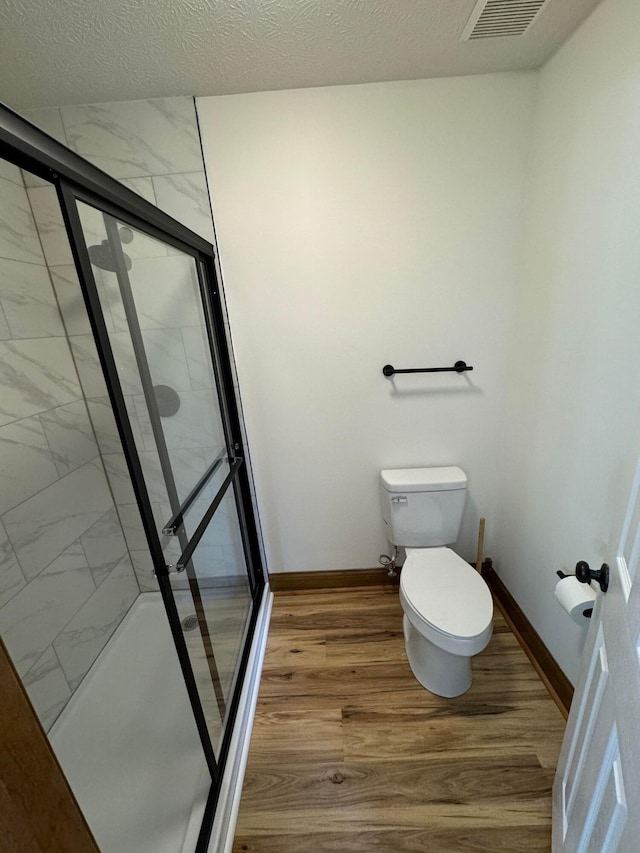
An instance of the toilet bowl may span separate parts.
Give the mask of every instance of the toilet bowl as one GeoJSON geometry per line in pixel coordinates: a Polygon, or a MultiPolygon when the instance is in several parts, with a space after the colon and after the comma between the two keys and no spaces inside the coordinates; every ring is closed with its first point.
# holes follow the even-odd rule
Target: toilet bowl
{"type": "Polygon", "coordinates": [[[400,579],[400,600],[404,614],[403,623],[406,651],[410,667],[417,680],[429,691],[444,697],[456,697],[467,691],[472,682],[471,657],[486,648],[492,634],[493,603],[486,583],[473,568],[448,547],[433,548],[409,548],[400,579]]]}

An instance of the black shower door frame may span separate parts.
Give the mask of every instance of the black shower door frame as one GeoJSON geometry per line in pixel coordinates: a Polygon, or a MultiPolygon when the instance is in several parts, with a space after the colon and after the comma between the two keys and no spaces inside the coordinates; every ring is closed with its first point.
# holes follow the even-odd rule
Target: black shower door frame
{"type": "MultiPolygon", "coordinates": [[[[236,401],[213,245],[4,106],[0,104],[0,156],[52,183],[56,189],[81,287],[153,563],[212,783],[194,853],[205,853],[209,841],[257,617],[265,585],[265,580],[248,476],[239,412],[236,401]],[[210,737],[171,586],[170,574],[176,567],[166,564],[124,399],[77,206],[79,202],[90,205],[108,216],[171,246],[195,260],[230,469],[229,473],[204,515],[203,520],[189,540],[182,539],[184,568],[190,564],[190,556],[222,499],[230,490],[234,494],[247,568],[252,604],[234,690],[223,717],[223,736],[217,760],[210,737]]],[[[215,469],[217,459],[183,502],[173,510],[168,526],[179,528],[184,511],[215,469]]],[[[190,586],[197,612],[203,608],[196,579],[190,586]]],[[[137,364],[146,365],[146,357],[134,335],[133,340],[137,364]]],[[[132,295],[125,293],[129,283],[126,274],[117,276],[124,300],[132,295]]],[[[163,471],[171,468],[161,441],[159,449],[163,471]]]]}

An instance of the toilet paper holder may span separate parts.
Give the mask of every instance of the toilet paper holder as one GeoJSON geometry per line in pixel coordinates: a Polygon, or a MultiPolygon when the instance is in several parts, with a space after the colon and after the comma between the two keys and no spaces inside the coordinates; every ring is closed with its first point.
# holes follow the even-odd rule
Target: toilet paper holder
{"type": "MultiPolygon", "coordinates": [[[[586,561],[578,561],[575,568],[575,576],[580,583],[590,584],[592,580],[596,580],[599,584],[602,592],[606,594],[609,584],[609,565],[604,562],[599,570],[592,570],[586,561]]],[[[555,573],[561,578],[565,578],[571,576],[559,570],[555,573]]]]}

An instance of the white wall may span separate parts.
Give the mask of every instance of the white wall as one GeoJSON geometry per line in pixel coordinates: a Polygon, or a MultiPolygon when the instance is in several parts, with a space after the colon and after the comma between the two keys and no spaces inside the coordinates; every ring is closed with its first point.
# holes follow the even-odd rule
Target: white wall
{"type": "Polygon", "coordinates": [[[372,566],[388,547],[382,532],[377,476],[382,467],[460,464],[469,476],[469,498],[458,549],[466,558],[474,557],[478,516],[487,515],[491,537],[497,505],[499,432],[505,383],[507,341],[521,232],[535,82],[534,74],[506,74],[475,77],[287,91],[199,99],[197,103],[259,505],[270,571],[293,571],[372,566]],[[474,373],[399,377],[393,382],[382,377],[381,368],[387,361],[399,367],[448,365],[459,359],[474,365],[474,373]]]}
{"type": "Polygon", "coordinates": [[[605,0],[541,73],[535,124],[532,188],[512,353],[514,362],[501,468],[504,501],[493,549],[500,574],[568,675],[575,680],[585,633],[562,614],[552,596],[556,569],[573,570],[577,559],[585,559],[595,568],[613,560],[640,439],[640,386],[636,375],[640,356],[640,66],[640,4],[635,0],[605,0]]]}

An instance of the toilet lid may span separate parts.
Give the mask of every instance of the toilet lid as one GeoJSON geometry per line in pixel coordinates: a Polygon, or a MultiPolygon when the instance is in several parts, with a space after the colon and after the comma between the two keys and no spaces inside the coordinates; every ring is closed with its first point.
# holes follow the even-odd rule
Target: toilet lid
{"type": "Polygon", "coordinates": [[[442,633],[461,638],[473,638],[483,633],[492,621],[493,605],[490,591],[478,572],[449,548],[425,548],[410,551],[401,572],[400,585],[405,599],[417,616],[442,633]]]}

